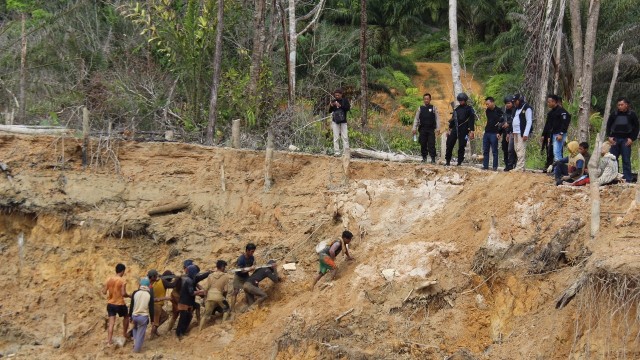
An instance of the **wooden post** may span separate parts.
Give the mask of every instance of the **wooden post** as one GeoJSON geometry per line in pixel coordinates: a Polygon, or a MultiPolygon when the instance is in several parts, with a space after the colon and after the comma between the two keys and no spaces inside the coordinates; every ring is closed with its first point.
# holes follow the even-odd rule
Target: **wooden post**
{"type": "Polygon", "coordinates": [[[619,47],[617,53],[613,71],[612,80],[611,80],[605,105],[604,116],[600,131],[600,136],[604,139],[606,131],[607,122],[611,109],[612,99],[616,84],[619,71],[619,65],[621,60],[624,43],[623,41],[619,47]]]}
{"type": "Polygon", "coordinates": [[[600,225],[600,197],[598,181],[598,165],[600,157],[600,152],[602,140],[601,140],[600,136],[597,136],[595,147],[588,166],[589,170],[590,184],[591,215],[591,221],[590,232],[591,240],[595,239],[599,231],[600,225]]]}
{"type": "Polygon", "coordinates": [[[232,122],[232,147],[235,148],[240,148],[240,119],[234,119],[232,122]]]}
{"type": "Polygon", "coordinates": [[[82,157],[82,163],[83,167],[86,167],[88,162],[88,157],[87,157],[89,142],[89,135],[90,131],[89,124],[89,111],[85,105],[82,110],[83,116],[83,134],[82,157]]]}
{"type": "Polygon", "coordinates": [[[225,174],[224,161],[223,159],[220,163],[221,182],[221,187],[223,192],[227,191],[226,190],[226,183],[225,174]]]}
{"type": "Polygon", "coordinates": [[[265,160],[265,176],[264,191],[269,192],[273,184],[272,170],[272,166],[274,147],[274,143],[273,134],[272,130],[268,130],[267,140],[267,144],[265,160]]]}
{"type": "Polygon", "coordinates": [[[348,185],[350,172],[350,149],[344,149],[343,158],[342,156],[343,177],[343,185],[348,185]]]}

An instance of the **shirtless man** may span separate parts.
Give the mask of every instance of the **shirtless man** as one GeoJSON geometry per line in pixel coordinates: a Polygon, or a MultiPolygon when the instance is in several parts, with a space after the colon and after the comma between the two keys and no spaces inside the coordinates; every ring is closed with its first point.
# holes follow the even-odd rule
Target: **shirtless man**
{"type": "Polygon", "coordinates": [[[108,295],[107,308],[108,317],[109,321],[108,326],[108,335],[107,344],[112,346],[113,330],[116,319],[116,315],[123,318],[123,334],[126,340],[129,322],[128,310],[124,300],[125,297],[130,297],[126,290],[126,280],[124,279],[124,275],[126,268],[125,264],[118,263],[115,268],[116,275],[109,278],[106,281],[103,288],[103,294],[108,295]]]}

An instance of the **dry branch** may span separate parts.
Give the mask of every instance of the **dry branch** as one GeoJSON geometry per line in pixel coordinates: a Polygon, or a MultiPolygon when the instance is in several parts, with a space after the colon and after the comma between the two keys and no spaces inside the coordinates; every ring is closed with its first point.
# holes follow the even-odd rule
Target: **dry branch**
{"type": "Polygon", "coordinates": [[[344,317],[349,314],[353,312],[354,310],[354,308],[352,308],[350,309],[336,317],[335,320],[337,322],[344,317]]]}

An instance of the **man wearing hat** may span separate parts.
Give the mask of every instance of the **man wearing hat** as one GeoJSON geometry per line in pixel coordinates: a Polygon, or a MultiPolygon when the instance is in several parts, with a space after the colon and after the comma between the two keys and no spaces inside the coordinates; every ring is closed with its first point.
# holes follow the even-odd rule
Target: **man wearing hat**
{"type": "Polygon", "coordinates": [[[464,159],[465,151],[468,140],[473,139],[474,136],[476,115],[474,110],[471,106],[467,105],[469,98],[466,93],[459,93],[456,98],[460,105],[454,109],[452,118],[449,122],[449,127],[446,146],[446,155],[445,153],[446,166],[449,166],[452,156],[453,149],[457,141],[458,143],[458,150],[457,165],[460,166],[464,159]]]}
{"type": "Polygon", "coordinates": [[[512,133],[512,126],[514,113],[513,102],[513,95],[508,95],[504,97],[504,102],[505,106],[503,112],[503,117],[499,134],[499,140],[501,137],[501,143],[504,159],[505,166],[504,171],[510,171],[515,167],[516,159],[512,133]]]}
{"type": "Polygon", "coordinates": [[[139,289],[133,292],[131,298],[131,302],[129,310],[129,316],[131,320],[134,345],[133,351],[137,353],[141,351],[147,327],[154,314],[154,299],[153,294],[150,289],[150,280],[146,277],[139,280],[139,289]]]}

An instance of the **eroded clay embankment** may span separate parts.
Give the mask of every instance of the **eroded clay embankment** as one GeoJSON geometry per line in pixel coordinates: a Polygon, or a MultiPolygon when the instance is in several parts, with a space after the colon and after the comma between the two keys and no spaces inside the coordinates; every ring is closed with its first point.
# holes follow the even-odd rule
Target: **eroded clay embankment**
{"type": "MultiPolygon", "coordinates": [[[[219,257],[231,262],[248,242],[256,242],[258,262],[273,258],[297,262],[297,271],[284,273],[285,283],[269,287],[271,295],[264,308],[237,315],[233,322],[212,325],[203,333],[194,332],[180,343],[161,326],[162,340],[148,340],[142,358],[160,354],[168,358],[200,357],[301,359],[330,358],[440,358],[451,355],[490,359],[634,356],[638,348],[634,337],[625,336],[623,349],[604,346],[616,332],[601,323],[574,321],[593,303],[602,311],[611,298],[593,277],[564,309],[555,308],[559,296],[598,263],[607,248],[634,255],[632,242],[636,210],[616,227],[616,217],[627,210],[635,189],[622,187],[608,188],[602,194],[609,216],[602,219],[606,238],[597,243],[587,240],[588,197],[584,191],[555,188],[544,175],[483,173],[475,170],[361,161],[353,161],[350,182],[342,186],[339,159],[299,154],[276,153],[274,189],[263,193],[263,153],[175,144],[119,144],[119,175],[106,168],[81,170],[76,144],[67,144],[63,152],[57,139],[1,136],[0,147],[12,178],[0,177],[2,276],[2,336],[0,351],[34,357],[119,356],[130,354],[130,348],[104,348],[104,299],[98,290],[116,262],[127,263],[129,290],[149,268],[179,270],[182,259],[191,258],[208,268],[219,257]],[[307,288],[316,271],[315,243],[338,234],[345,227],[357,235],[352,247],[356,262],[340,262],[340,276],[327,288],[310,292],[307,288]],[[171,211],[149,216],[150,210],[170,204],[188,204],[171,211]],[[337,322],[334,318],[352,308],[352,312],[337,322]]],[[[635,324],[634,309],[622,306],[628,325],[620,334],[632,334],[635,324]]],[[[622,299],[634,298],[633,283],[624,288],[617,279],[609,281],[609,289],[627,289],[622,299]]]]}

